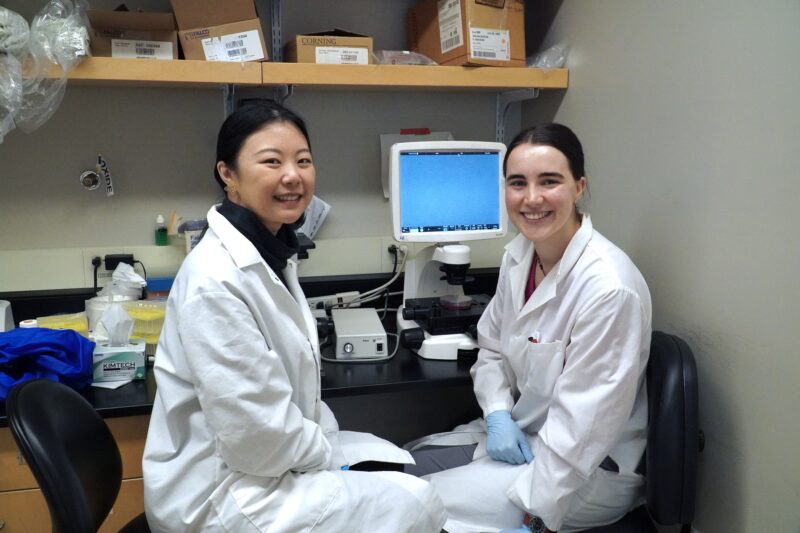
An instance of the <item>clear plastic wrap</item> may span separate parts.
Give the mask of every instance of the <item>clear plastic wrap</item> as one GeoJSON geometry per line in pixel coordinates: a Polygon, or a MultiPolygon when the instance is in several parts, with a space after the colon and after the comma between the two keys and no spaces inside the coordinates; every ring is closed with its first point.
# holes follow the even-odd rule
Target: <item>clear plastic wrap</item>
{"type": "Polygon", "coordinates": [[[437,65],[434,61],[424,55],[414,52],[402,50],[376,50],[373,55],[374,59],[377,64],[417,65],[437,65]]]}
{"type": "Polygon", "coordinates": [[[21,67],[18,57],[27,45],[29,37],[29,27],[27,21],[20,15],[4,7],[0,7],[0,144],[9,132],[15,128],[14,116],[18,111],[22,102],[22,80],[21,67]]]}
{"type": "Polygon", "coordinates": [[[22,51],[23,90],[21,106],[15,116],[16,127],[29,134],[37,129],[52,116],[62,101],[67,81],[67,74],[77,63],[89,54],[89,24],[86,12],[89,4],[84,0],[49,0],[46,5],[36,16],[31,25],[28,46],[22,51]]]}
{"type": "Polygon", "coordinates": [[[568,50],[568,46],[563,44],[557,44],[537,54],[527,58],[526,63],[528,67],[532,67],[548,69],[555,68],[563,68],[566,63],[566,61],[568,50]]]}
{"type": "Polygon", "coordinates": [[[20,64],[16,57],[12,55],[5,55],[0,51],[0,143],[2,143],[5,136],[15,128],[14,116],[18,111],[21,105],[22,99],[22,90],[21,69],[20,64]]]}
{"type": "Polygon", "coordinates": [[[16,55],[20,54],[27,44],[29,36],[29,26],[26,20],[20,15],[15,12],[0,6],[0,54],[7,54],[16,55]]]}

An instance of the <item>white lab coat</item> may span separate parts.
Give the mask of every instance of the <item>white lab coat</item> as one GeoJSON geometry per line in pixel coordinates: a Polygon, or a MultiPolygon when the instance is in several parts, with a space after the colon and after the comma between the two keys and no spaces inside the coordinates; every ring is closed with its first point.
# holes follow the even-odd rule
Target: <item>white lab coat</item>
{"type": "Polygon", "coordinates": [[[485,416],[498,409],[510,410],[514,419],[528,435],[535,458],[529,465],[513,466],[486,457],[484,420],[476,421],[439,440],[443,444],[453,444],[469,434],[478,444],[472,464],[427,476],[441,494],[450,515],[447,531],[482,531],[520,526],[523,511],[539,515],[552,530],[569,531],[615,521],[640,502],[643,479],[635,471],[646,444],[647,407],[645,374],[651,335],[651,303],[648,287],[638,270],[624,253],[592,228],[588,215],[563,255],[526,303],[524,293],[533,255],[533,244],[521,234],[506,246],[496,293],[478,324],[480,353],[471,371],[477,400],[485,416]],[[607,455],[619,465],[620,474],[610,473],[597,467],[607,455]],[[466,497],[464,486],[477,487],[475,496],[466,497]]]}
{"type": "Polygon", "coordinates": [[[405,452],[373,436],[369,445],[350,449],[363,456],[355,458],[340,441],[356,440],[365,435],[339,431],[335,418],[320,398],[320,366],[316,327],[297,279],[295,259],[290,259],[284,273],[289,291],[262,259],[254,246],[213,208],[208,213],[209,231],[183,264],[171,290],[154,369],[158,387],[143,459],[146,513],[152,531],[315,532],[438,532],[446,519],[442,504],[427,482],[398,472],[371,473],[339,470],[344,463],[370,459],[403,462],[405,452]]]}

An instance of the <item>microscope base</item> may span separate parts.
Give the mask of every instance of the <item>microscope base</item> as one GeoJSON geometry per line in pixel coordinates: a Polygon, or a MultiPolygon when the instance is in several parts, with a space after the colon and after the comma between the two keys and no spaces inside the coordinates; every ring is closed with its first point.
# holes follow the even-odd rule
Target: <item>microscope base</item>
{"type": "MultiPolygon", "coordinates": [[[[439,334],[432,335],[423,329],[425,338],[420,348],[412,348],[412,350],[424,359],[457,361],[459,350],[476,350],[478,346],[475,340],[469,335],[465,333],[439,334]]],[[[397,327],[398,333],[408,329],[417,328],[421,326],[415,321],[402,318],[402,308],[398,310],[397,319],[397,327]]]]}
{"type": "Polygon", "coordinates": [[[463,333],[454,334],[432,335],[424,341],[421,347],[417,351],[418,355],[425,359],[454,361],[458,359],[458,354],[459,350],[473,350],[478,348],[477,344],[474,339],[467,334],[463,333]]]}

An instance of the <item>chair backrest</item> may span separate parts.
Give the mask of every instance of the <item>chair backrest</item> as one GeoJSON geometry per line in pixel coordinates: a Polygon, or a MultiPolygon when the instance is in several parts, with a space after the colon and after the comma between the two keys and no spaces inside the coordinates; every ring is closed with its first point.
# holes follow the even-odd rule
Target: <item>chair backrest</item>
{"type": "Polygon", "coordinates": [[[647,371],[649,414],[646,459],[646,486],[648,511],[655,521],[663,525],[690,524],[693,520],[695,508],[697,457],[702,447],[702,437],[698,423],[698,389],[696,364],[691,349],[684,341],[674,335],[653,331],[650,355],[647,371]]]}
{"type": "Polygon", "coordinates": [[[48,380],[39,379],[21,383],[14,387],[7,398],[6,409],[10,428],[21,453],[27,462],[45,497],[51,516],[54,532],[96,532],[112,508],[120,488],[122,473],[121,457],[113,436],[105,423],[88,401],[68,386],[48,380]]]}

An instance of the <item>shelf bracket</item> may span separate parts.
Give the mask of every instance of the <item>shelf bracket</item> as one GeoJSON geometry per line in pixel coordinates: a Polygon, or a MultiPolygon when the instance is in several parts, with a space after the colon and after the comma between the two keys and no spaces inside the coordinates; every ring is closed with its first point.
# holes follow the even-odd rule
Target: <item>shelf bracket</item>
{"type": "Polygon", "coordinates": [[[282,19],[281,0],[270,0],[271,22],[271,34],[272,56],[270,60],[274,62],[282,62],[282,19]]]}
{"type": "Polygon", "coordinates": [[[531,89],[520,89],[501,92],[497,94],[496,121],[496,142],[505,143],[505,127],[508,114],[511,104],[525,100],[537,98],[539,94],[539,89],[533,88],[531,89]]]}
{"type": "Polygon", "coordinates": [[[235,92],[236,86],[232,84],[226,84],[223,88],[223,98],[224,116],[227,118],[235,109],[236,105],[235,96],[235,92]]]}
{"type": "Polygon", "coordinates": [[[286,99],[293,94],[294,85],[290,84],[284,84],[284,85],[273,86],[273,100],[279,104],[284,105],[286,99]]]}

